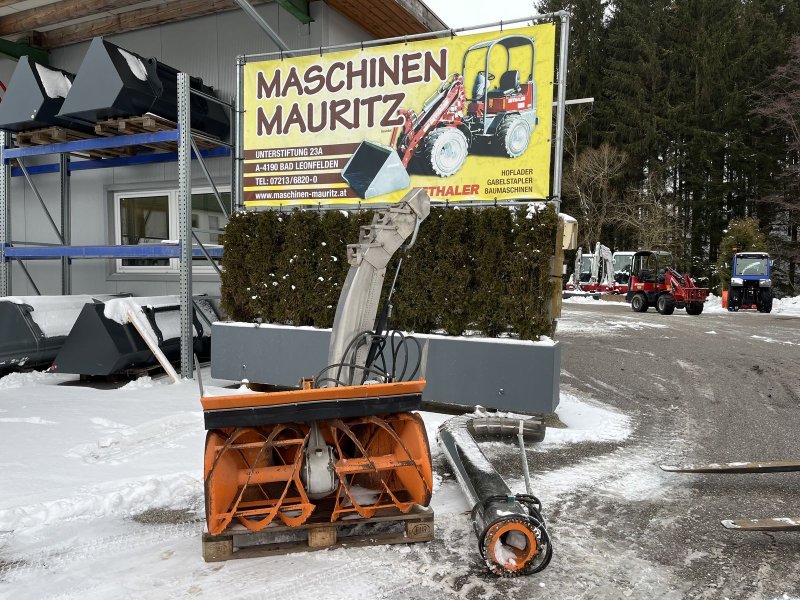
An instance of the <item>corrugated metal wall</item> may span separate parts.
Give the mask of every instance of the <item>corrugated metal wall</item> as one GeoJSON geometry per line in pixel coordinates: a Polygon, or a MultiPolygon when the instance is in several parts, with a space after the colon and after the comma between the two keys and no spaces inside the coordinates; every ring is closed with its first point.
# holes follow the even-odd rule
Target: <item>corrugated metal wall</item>
{"type": "MultiPolygon", "coordinates": [[[[235,91],[235,59],[237,55],[276,51],[277,47],[248,16],[237,10],[220,14],[108,37],[112,42],[146,57],[152,56],[175,68],[200,77],[223,97],[232,99],[235,91]]],[[[177,188],[177,163],[163,164],[76,172],[71,176],[72,204],[72,244],[114,244],[113,208],[111,199],[115,191],[177,188]]],[[[311,2],[312,24],[303,25],[276,4],[261,5],[258,10],[291,48],[304,48],[372,39],[366,31],[320,1],[311,2]]],[[[100,260],[75,260],[72,265],[73,293],[130,292],[140,295],[174,294],[178,291],[177,274],[121,274],[115,272],[114,261],[100,260]]],[[[11,240],[56,243],[57,238],[47,222],[37,199],[21,177],[14,177],[11,184],[11,240]]],[[[53,261],[28,261],[28,268],[43,294],[61,294],[60,263],[53,261]]],[[[57,174],[35,175],[35,181],[57,223],[60,217],[59,178],[57,174]]],[[[52,53],[51,64],[76,73],[88,46],[88,42],[59,49],[52,53]]],[[[230,185],[230,159],[216,159],[207,162],[217,185],[230,185]]],[[[35,293],[17,265],[12,268],[12,294],[31,295],[35,293]]],[[[219,282],[215,276],[194,274],[195,292],[218,293],[219,282]]],[[[193,181],[199,188],[208,185],[196,163],[193,167],[193,181]]],[[[31,164],[58,161],[57,155],[38,160],[27,160],[31,164]]]]}

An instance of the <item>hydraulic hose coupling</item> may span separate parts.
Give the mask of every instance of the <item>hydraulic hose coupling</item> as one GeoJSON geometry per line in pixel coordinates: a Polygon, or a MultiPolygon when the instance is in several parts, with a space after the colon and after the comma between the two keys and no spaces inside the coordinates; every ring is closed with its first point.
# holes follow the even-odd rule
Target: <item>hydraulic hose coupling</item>
{"type": "Polygon", "coordinates": [[[552,557],[552,548],[544,520],[540,514],[541,505],[538,499],[532,495],[514,495],[489,497],[475,505],[472,512],[472,518],[480,553],[490,571],[500,577],[512,577],[536,573],[544,569],[549,563],[552,557]]]}

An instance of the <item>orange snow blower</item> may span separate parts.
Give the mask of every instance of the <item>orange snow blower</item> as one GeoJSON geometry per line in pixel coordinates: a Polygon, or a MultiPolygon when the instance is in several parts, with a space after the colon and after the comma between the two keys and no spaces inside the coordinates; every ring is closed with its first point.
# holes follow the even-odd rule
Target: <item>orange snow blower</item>
{"type": "Polygon", "coordinates": [[[313,379],[303,380],[298,390],[201,397],[207,433],[204,466],[206,516],[209,534],[220,535],[235,519],[251,531],[260,531],[277,519],[286,526],[300,526],[313,516],[334,521],[343,518],[370,518],[383,509],[396,509],[406,514],[416,505],[428,506],[432,491],[432,473],[429,444],[421,417],[412,411],[419,407],[426,382],[420,373],[425,361],[423,349],[416,367],[406,376],[407,365],[398,373],[405,345],[419,342],[398,332],[384,332],[392,292],[379,320],[375,323],[382,284],[390,258],[416,230],[429,212],[429,197],[421,190],[412,190],[401,202],[376,215],[371,225],[362,228],[359,243],[347,246],[350,268],[337,306],[329,352],[329,364],[313,379]],[[394,362],[383,356],[384,349],[390,349],[394,362]]]}

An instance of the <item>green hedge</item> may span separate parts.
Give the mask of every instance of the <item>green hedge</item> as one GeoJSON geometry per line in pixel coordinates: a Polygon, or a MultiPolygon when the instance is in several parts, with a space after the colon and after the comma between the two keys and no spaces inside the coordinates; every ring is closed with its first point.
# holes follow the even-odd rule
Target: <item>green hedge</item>
{"type": "MultiPolygon", "coordinates": [[[[549,279],[550,263],[555,245],[557,216],[550,206],[538,212],[500,208],[435,208],[421,226],[416,244],[404,259],[393,301],[392,327],[421,333],[444,332],[452,336],[474,331],[492,337],[508,332],[526,340],[553,333],[553,324],[548,314],[552,288],[549,279]]],[[[234,320],[250,322],[260,318],[264,322],[330,327],[347,270],[345,246],[358,240],[358,227],[371,223],[371,211],[347,214],[336,210],[321,212],[296,210],[291,212],[245,212],[234,215],[225,230],[222,287],[222,306],[234,320]]],[[[394,265],[390,265],[387,280],[394,276],[394,265]]]]}

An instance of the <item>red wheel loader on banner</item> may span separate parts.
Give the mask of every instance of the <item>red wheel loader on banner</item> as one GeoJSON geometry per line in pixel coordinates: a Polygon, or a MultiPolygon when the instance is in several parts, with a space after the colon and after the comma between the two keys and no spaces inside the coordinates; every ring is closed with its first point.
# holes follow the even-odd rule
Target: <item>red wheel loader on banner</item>
{"type": "Polygon", "coordinates": [[[372,142],[362,142],[345,167],[341,175],[359,195],[365,199],[409,187],[408,171],[419,174],[446,177],[456,174],[463,166],[468,154],[486,154],[517,158],[526,151],[538,120],[536,112],[536,89],[534,79],[535,54],[534,39],[519,35],[509,35],[498,39],[478,43],[469,48],[464,56],[461,73],[452,73],[425,103],[418,113],[409,109],[400,109],[399,114],[405,119],[402,127],[395,130],[389,147],[372,142]],[[494,49],[503,49],[505,56],[505,68],[494,88],[490,83],[498,78],[489,70],[494,49]],[[476,72],[467,66],[477,58],[482,59],[482,68],[476,72]],[[466,83],[473,72],[474,78],[471,93],[467,98],[466,83]]]}

